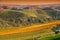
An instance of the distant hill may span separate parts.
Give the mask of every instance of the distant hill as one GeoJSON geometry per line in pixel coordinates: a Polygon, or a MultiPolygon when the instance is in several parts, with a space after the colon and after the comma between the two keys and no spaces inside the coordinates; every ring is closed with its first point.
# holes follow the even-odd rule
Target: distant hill
{"type": "MultiPolygon", "coordinates": [[[[52,7],[53,6],[46,7],[46,6],[42,8],[43,7],[37,6],[28,6],[20,7],[19,5],[19,8],[15,7],[14,6],[12,10],[12,8],[7,8],[7,6],[4,7],[3,5],[4,9],[3,7],[4,11],[0,12],[0,27],[3,27],[1,28],[6,27],[10,27],[10,26],[14,27],[25,26],[35,24],[40,24],[48,22],[55,20],[60,20],[60,11],[56,10],[57,8],[52,7]],[[15,10],[15,8],[16,8],[16,9],[15,10]]],[[[59,6],[58,8],[59,9],[59,6]]]]}

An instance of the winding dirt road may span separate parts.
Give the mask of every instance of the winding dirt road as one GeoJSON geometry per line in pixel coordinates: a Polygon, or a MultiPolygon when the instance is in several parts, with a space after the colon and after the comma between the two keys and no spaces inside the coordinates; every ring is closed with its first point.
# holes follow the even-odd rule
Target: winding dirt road
{"type": "Polygon", "coordinates": [[[60,21],[52,21],[54,22],[44,23],[46,24],[37,25],[29,27],[21,28],[13,30],[2,32],[0,32],[0,35],[5,35],[17,33],[25,33],[26,32],[27,33],[28,32],[41,30],[47,28],[51,28],[56,25],[60,25],[60,21]]]}

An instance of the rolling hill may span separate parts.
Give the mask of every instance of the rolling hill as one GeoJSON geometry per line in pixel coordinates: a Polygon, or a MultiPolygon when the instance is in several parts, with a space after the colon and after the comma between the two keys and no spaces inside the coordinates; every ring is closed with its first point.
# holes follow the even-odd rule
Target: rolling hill
{"type": "MultiPolygon", "coordinates": [[[[2,6],[0,6],[0,32],[3,32],[4,31],[4,32],[8,30],[9,31],[9,30],[15,30],[19,28],[31,27],[32,25],[41,25],[41,24],[49,23],[50,22],[59,20],[60,21],[60,10],[59,10],[59,6],[56,6],[56,5],[44,5],[43,7],[42,5],[30,5],[29,6],[28,5],[27,6],[25,5],[25,6],[20,5],[20,6],[17,6],[17,5],[16,6],[14,5],[14,6],[12,6],[10,5],[9,7],[8,5],[2,5],[2,6]]],[[[18,37],[18,40],[20,40],[20,37],[22,38],[22,40],[26,39],[26,40],[33,40],[34,39],[35,40],[36,39],[37,40],[36,38],[38,37],[38,39],[40,40],[40,38],[42,38],[42,37],[44,38],[44,37],[47,37],[47,36],[54,36],[55,35],[55,33],[57,34],[56,31],[55,30],[58,30],[59,31],[58,29],[58,26],[60,28],[60,25],[55,25],[54,27],[57,27],[52,29],[51,28],[48,28],[48,29],[38,30],[38,31],[30,32],[30,33],[24,33],[21,35],[19,32],[18,34],[12,34],[12,35],[4,35],[4,36],[0,36],[0,38],[3,40],[5,39],[9,40],[9,39],[12,39],[12,40],[17,40],[17,37],[18,37]],[[24,38],[26,36],[26,38],[24,38]],[[11,36],[14,35],[14,36],[11,36]],[[53,32],[53,31],[55,31],[53,32]],[[56,32],[54,33],[54,32],[56,32]],[[24,36],[24,35],[26,35],[24,36]],[[16,37],[16,36],[18,36],[16,37]],[[8,38],[8,37],[10,37],[8,38]],[[11,37],[13,37],[11,38],[11,37]],[[5,38],[3,39],[3,38],[5,38]],[[40,35],[41,34],[41,35],[40,35]],[[47,34],[48,34],[48,35],[47,34]],[[5,37],[6,36],[6,37],[5,37]],[[22,36],[22,37],[21,37],[22,36]],[[33,37],[32,36],[33,36],[33,37]],[[16,39],[15,39],[16,38],[16,39]],[[24,38],[24,39],[23,39],[24,38]]],[[[46,27],[46,26],[45,26],[46,27]]]]}

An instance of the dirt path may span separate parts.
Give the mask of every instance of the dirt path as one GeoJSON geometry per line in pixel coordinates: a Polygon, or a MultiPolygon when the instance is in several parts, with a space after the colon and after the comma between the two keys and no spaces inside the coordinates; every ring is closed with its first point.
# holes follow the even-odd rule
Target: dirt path
{"type": "Polygon", "coordinates": [[[60,25],[60,21],[52,21],[54,22],[44,23],[46,24],[37,25],[29,27],[21,28],[14,30],[12,30],[4,32],[0,32],[0,35],[4,35],[17,33],[25,33],[26,32],[27,33],[28,32],[41,30],[47,28],[51,28],[56,25],[60,25]]]}

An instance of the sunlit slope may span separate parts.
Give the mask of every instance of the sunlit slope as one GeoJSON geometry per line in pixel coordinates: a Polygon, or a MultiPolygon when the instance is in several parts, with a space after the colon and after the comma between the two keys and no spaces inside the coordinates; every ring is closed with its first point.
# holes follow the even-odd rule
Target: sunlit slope
{"type": "Polygon", "coordinates": [[[55,36],[54,32],[51,31],[51,28],[56,25],[55,24],[60,24],[60,21],[50,22],[51,23],[41,24],[41,25],[31,26],[31,27],[26,27],[29,28],[29,29],[25,29],[24,27],[22,31],[20,28],[15,30],[10,30],[10,31],[0,32],[1,35],[0,35],[0,38],[1,40],[32,40],[32,39],[41,39],[45,37],[49,37],[49,36],[55,36]],[[13,32],[15,32],[14,34],[13,32]],[[17,34],[16,32],[18,32],[17,34]],[[8,35],[9,33],[10,35],[8,35]],[[33,31],[32,31],[33,28],[33,31]],[[20,30],[21,30],[21,33],[20,30]],[[12,31],[14,31],[12,32],[12,31]],[[35,29],[34,29],[35,28],[35,29]],[[29,29],[30,29],[30,30],[29,29]],[[24,31],[25,31],[25,32],[24,31]],[[2,34],[1,33],[2,33],[2,34]],[[11,33],[11,34],[10,34],[11,33]]]}
{"type": "MultiPolygon", "coordinates": [[[[38,26],[36,26],[37,24],[41,25],[41,24],[43,24],[58,20],[58,15],[59,15],[59,13],[58,10],[55,9],[51,9],[51,8],[40,8],[38,6],[32,6],[32,7],[24,8],[19,10],[18,9],[12,8],[12,9],[5,9],[2,12],[0,12],[0,20],[1,22],[0,22],[1,29],[6,29],[6,28],[8,29],[9,28],[11,27],[11,28],[16,28],[17,27],[18,28],[24,27],[22,29],[19,29],[19,30],[25,30],[21,32],[25,32],[26,30],[29,31],[30,30],[30,31],[33,31],[33,30],[39,30],[39,29],[35,29],[35,27],[39,28],[38,26]],[[34,27],[32,26],[32,29],[30,28],[31,27],[31,25],[36,25],[34,27]],[[25,27],[28,27],[25,29],[25,27]],[[21,10],[23,10],[21,11],[21,10]],[[31,30],[30,29],[31,29],[31,30]]],[[[57,23],[53,22],[51,25],[49,24],[45,26],[48,26],[48,25],[51,27],[57,24],[58,22],[56,22],[57,23]],[[51,26],[51,25],[53,25],[51,26]],[[55,24],[54,23],[55,23],[55,24]]],[[[42,29],[46,28],[44,27],[42,29]]],[[[18,33],[19,31],[17,31],[18,33]]],[[[6,33],[9,34],[9,33],[6,33]]],[[[11,33],[11,31],[10,32],[11,33]]],[[[14,33],[16,32],[16,31],[14,33]]],[[[59,22],[60,23],[60,22],[59,22]]],[[[40,28],[41,29],[41,28],[40,28]]]]}
{"type": "Polygon", "coordinates": [[[46,23],[57,20],[59,12],[57,11],[59,10],[49,8],[47,9],[43,8],[45,9],[41,8],[38,9],[38,7],[34,7],[27,9],[23,9],[23,11],[18,10],[20,11],[14,10],[5,10],[1,12],[0,13],[0,22],[1,20],[0,25],[2,29],[2,27],[4,28],[8,27],[6,28],[11,27],[24,27],[22,26],[27,27],[32,25],[35,24],[41,24],[46,23]],[[49,10],[48,11],[48,9],[49,9],[49,10]],[[50,9],[51,9],[51,10],[50,11],[50,9]],[[29,26],[27,26],[27,25],[28,25],[29,26]]]}
{"type": "Polygon", "coordinates": [[[42,8],[35,6],[31,6],[33,7],[25,8],[25,7],[22,9],[16,9],[12,8],[10,9],[4,9],[1,11],[0,12],[0,40],[33,40],[34,39],[35,40],[36,38],[40,38],[38,39],[50,36],[55,36],[55,33],[51,30],[53,27],[57,27],[57,25],[60,25],[60,16],[59,18],[60,11],[54,8],[50,9],[52,8],[44,8],[46,7],[42,8]]]}
{"type": "Polygon", "coordinates": [[[60,25],[60,21],[53,21],[55,22],[45,23],[47,24],[36,25],[31,27],[21,28],[14,30],[12,30],[4,32],[5,31],[0,32],[0,35],[12,34],[17,33],[22,33],[34,31],[41,30],[47,28],[51,28],[57,25],[60,25]]]}
{"type": "Polygon", "coordinates": [[[29,40],[36,39],[41,38],[39,39],[46,37],[48,37],[54,35],[52,36],[56,35],[49,29],[44,29],[41,31],[42,30],[32,32],[24,33],[20,34],[22,33],[13,34],[7,35],[0,35],[0,40],[29,40]]]}

